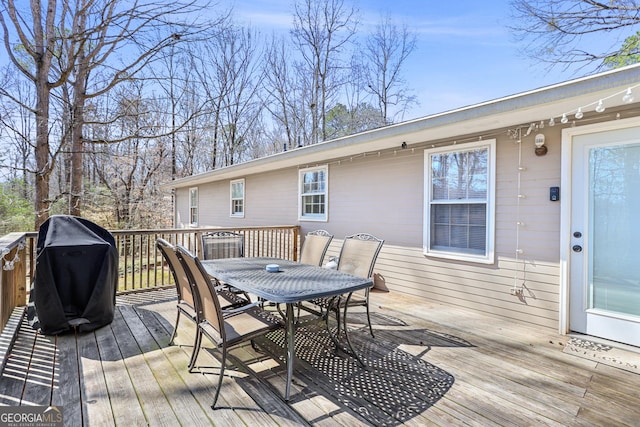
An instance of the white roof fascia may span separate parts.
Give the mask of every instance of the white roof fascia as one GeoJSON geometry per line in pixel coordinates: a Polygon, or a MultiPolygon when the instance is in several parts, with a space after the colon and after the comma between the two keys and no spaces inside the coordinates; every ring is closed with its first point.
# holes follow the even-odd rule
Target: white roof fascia
{"type": "Polygon", "coordinates": [[[563,113],[573,114],[580,106],[585,113],[594,109],[598,100],[607,98],[605,104],[607,108],[623,105],[622,96],[610,96],[640,83],[640,64],[626,67],[510,96],[416,119],[336,139],[286,151],[162,184],[161,188],[170,189],[179,188],[246,176],[252,174],[311,164],[320,164],[333,159],[357,155],[362,153],[400,147],[404,141],[408,145],[449,138],[550,119],[554,117],[558,120],[563,113]]]}

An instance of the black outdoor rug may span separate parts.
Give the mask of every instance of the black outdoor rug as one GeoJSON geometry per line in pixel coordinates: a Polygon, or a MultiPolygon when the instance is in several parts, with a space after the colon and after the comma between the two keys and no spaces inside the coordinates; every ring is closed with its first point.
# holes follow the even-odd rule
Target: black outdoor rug
{"type": "MultiPolygon", "coordinates": [[[[448,392],[455,380],[452,375],[421,358],[433,346],[470,346],[460,339],[425,329],[413,329],[400,320],[389,316],[372,314],[373,325],[385,325],[386,330],[374,330],[375,338],[371,337],[367,326],[350,330],[349,335],[355,348],[367,367],[363,367],[352,357],[339,350],[337,354],[323,322],[302,320],[297,329],[295,341],[296,363],[294,377],[300,377],[306,385],[301,395],[321,394],[356,412],[370,424],[380,426],[394,426],[406,422],[432,406],[448,392]],[[398,348],[403,344],[424,346],[424,350],[416,356],[398,348]]],[[[285,332],[279,329],[257,343],[281,362],[284,371],[283,355],[285,343],[285,332]]],[[[359,322],[355,315],[352,321],[359,322]]],[[[297,399],[294,393],[291,400],[297,399]]]]}

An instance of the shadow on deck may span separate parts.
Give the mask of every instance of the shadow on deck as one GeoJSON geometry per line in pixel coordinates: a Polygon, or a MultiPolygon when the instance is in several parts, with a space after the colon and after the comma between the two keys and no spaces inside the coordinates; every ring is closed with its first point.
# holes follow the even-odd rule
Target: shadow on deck
{"type": "Polygon", "coordinates": [[[237,369],[232,372],[235,389],[246,408],[242,409],[234,399],[225,399],[224,388],[220,407],[215,412],[203,403],[210,399],[217,369],[216,351],[208,351],[210,367],[200,369],[202,375],[186,373],[186,361],[191,351],[192,325],[180,325],[178,346],[168,346],[172,325],[175,300],[172,289],[119,297],[114,323],[91,333],[48,336],[40,335],[23,322],[0,381],[0,404],[14,406],[62,406],[67,425],[95,424],[99,421],[118,421],[118,407],[125,405],[132,414],[129,418],[147,423],[173,417],[183,424],[184,405],[189,408],[190,416],[201,422],[216,418],[217,413],[234,411],[246,422],[242,414],[251,408],[279,414],[273,422],[283,419],[302,424],[316,422],[318,417],[293,408],[309,406],[304,401],[322,399],[325,405],[338,407],[359,423],[389,426],[402,424],[429,408],[447,392],[454,382],[453,375],[421,359],[425,353],[414,356],[400,349],[402,344],[427,346],[468,346],[463,340],[425,329],[414,329],[403,320],[387,315],[374,313],[372,320],[378,330],[376,340],[371,339],[367,329],[356,327],[362,316],[355,312],[351,338],[368,368],[363,368],[352,357],[336,352],[323,323],[303,320],[296,335],[296,356],[294,391],[289,405],[281,400],[284,374],[284,330],[272,333],[256,342],[266,353],[257,353],[247,346],[231,353],[237,369]],[[191,378],[205,379],[208,383],[192,382],[191,378]],[[269,369],[254,369],[269,363],[269,369]],[[246,406],[249,396],[255,401],[246,406]],[[158,412],[150,416],[150,408],[158,412]],[[177,390],[182,382],[183,390],[177,390]]]}
{"type": "Polygon", "coordinates": [[[0,404],[10,406],[61,406],[66,425],[278,425],[282,426],[315,425],[527,425],[633,425],[640,418],[640,376],[562,353],[560,343],[564,338],[545,331],[426,302],[408,303],[389,294],[373,294],[375,338],[370,337],[363,313],[350,314],[350,333],[355,346],[368,368],[364,369],[351,357],[335,351],[323,325],[303,319],[296,334],[296,361],[291,400],[284,403],[284,331],[277,331],[258,340],[259,353],[249,345],[231,351],[233,368],[227,370],[217,410],[209,408],[215,388],[219,362],[212,348],[201,353],[198,371],[190,374],[187,369],[195,327],[182,321],[175,345],[168,345],[175,314],[174,289],[119,296],[114,323],[93,332],[52,337],[40,335],[23,321],[0,378],[0,404]]]}
{"type": "MultiPolygon", "coordinates": [[[[320,393],[359,414],[370,424],[380,426],[391,426],[403,423],[425,411],[446,394],[455,381],[453,375],[422,359],[430,346],[447,346],[451,347],[470,346],[468,342],[425,329],[413,329],[402,320],[383,315],[373,314],[372,323],[377,328],[375,340],[370,336],[368,326],[352,330],[350,336],[358,353],[367,367],[362,367],[354,358],[338,356],[323,324],[303,320],[297,331],[296,344],[296,354],[300,362],[296,367],[296,375],[305,377],[307,383],[293,400],[320,393]],[[414,344],[427,348],[416,356],[401,350],[401,346],[414,344]],[[385,326],[386,330],[377,330],[381,325],[385,326]]],[[[286,339],[284,331],[275,331],[258,342],[275,358],[282,358],[286,339]]],[[[355,321],[363,316],[353,316],[355,321]]]]}

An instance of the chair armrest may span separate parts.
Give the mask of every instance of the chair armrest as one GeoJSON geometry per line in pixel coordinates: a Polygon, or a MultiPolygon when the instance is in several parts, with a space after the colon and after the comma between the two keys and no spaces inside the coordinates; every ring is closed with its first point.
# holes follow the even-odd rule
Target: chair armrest
{"type": "Polygon", "coordinates": [[[254,303],[246,304],[244,305],[236,308],[230,309],[223,309],[222,311],[225,318],[240,314],[245,311],[254,307],[258,306],[261,302],[252,302],[254,303]]]}

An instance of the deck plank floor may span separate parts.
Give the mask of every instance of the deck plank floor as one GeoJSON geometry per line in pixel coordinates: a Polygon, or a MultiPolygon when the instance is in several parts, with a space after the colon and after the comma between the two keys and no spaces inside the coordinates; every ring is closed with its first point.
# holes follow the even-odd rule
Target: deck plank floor
{"type": "Polygon", "coordinates": [[[372,293],[372,303],[375,340],[369,335],[362,312],[350,316],[351,340],[369,368],[363,369],[352,358],[334,351],[323,325],[303,319],[296,336],[296,362],[291,400],[284,403],[285,369],[283,362],[284,332],[278,331],[258,340],[258,353],[249,345],[234,349],[216,411],[210,408],[220,364],[207,341],[193,373],[187,369],[195,331],[193,323],[181,322],[175,345],[168,345],[175,316],[175,297],[172,289],[119,296],[114,322],[93,332],[52,337],[40,335],[23,321],[0,378],[0,405],[52,405],[61,406],[66,426],[141,426],[206,425],[231,426],[332,426],[529,425],[565,426],[640,425],[640,375],[561,352],[566,338],[552,331],[389,293],[372,293]]]}

